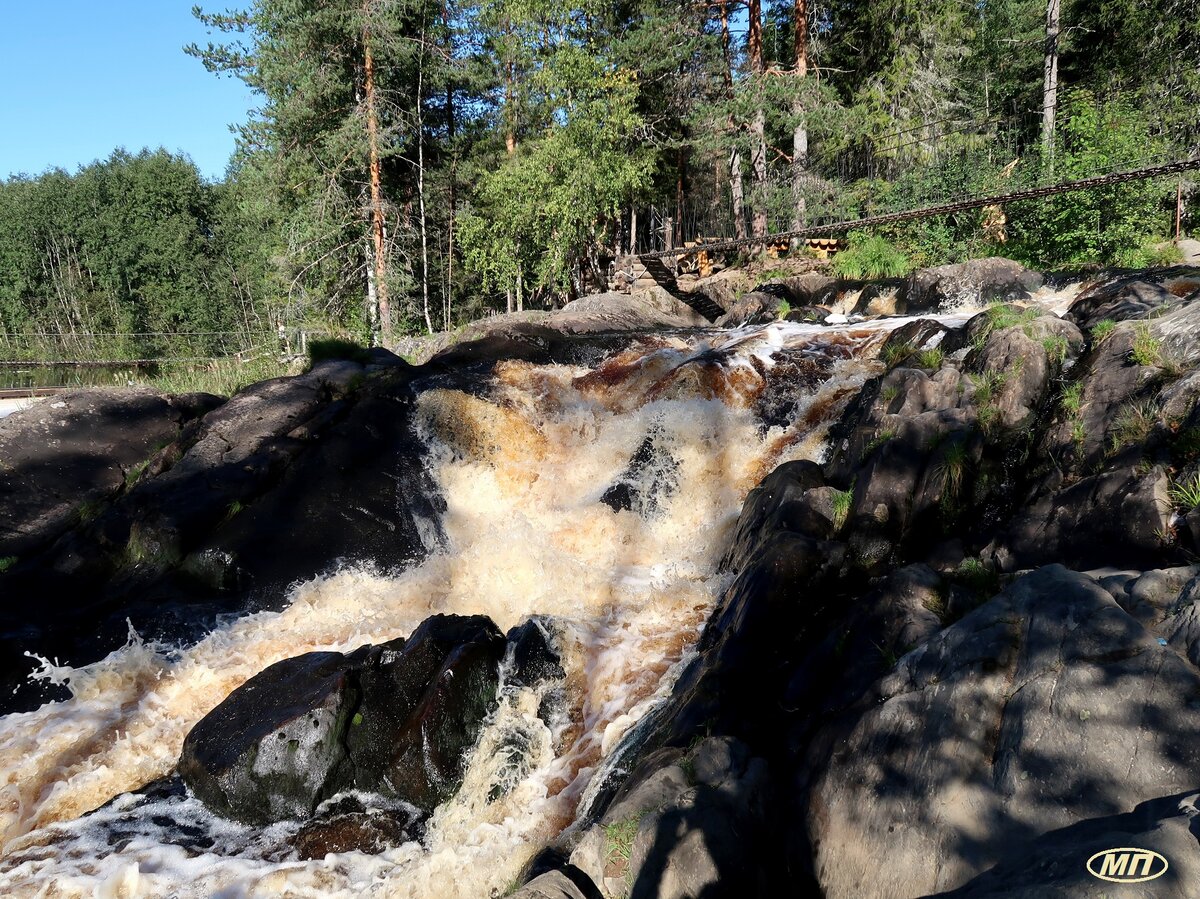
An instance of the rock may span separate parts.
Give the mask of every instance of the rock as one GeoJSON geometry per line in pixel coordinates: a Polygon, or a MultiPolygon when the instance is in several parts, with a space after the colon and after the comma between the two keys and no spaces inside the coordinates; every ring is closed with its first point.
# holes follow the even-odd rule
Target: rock
{"type": "Polygon", "coordinates": [[[997,560],[1002,570],[1010,571],[1058,561],[1080,569],[1111,565],[1140,568],[1152,567],[1162,555],[1170,518],[1169,479],[1161,467],[1156,466],[1144,474],[1135,468],[1117,469],[1083,479],[1062,490],[1037,496],[1018,513],[1013,523],[1001,540],[997,560]]]}
{"type": "Polygon", "coordinates": [[[570,334],[583,334],[597,331],[643,329],[701,327],[707,326],[710,321],[663,287],[653,287],[628,294],[614,292],[585,296],[568,304],[545,319],[545,324],[570,334]]]}
{"type": "Polygon", "coordinates": [[[647,516],[657,511],[662,500],[673,494],[678,487],[678,464],[672,456],[665,436],[661,430],[655,428],[644,439],[615,483],[608,487],[601,496],[600,501],[615,511],[633,511],[642,516],[647,516]]]}
{"type": "Polygon", "coordinates": [[[1008,590],[908,654],[840,725],[833,725],[814,743],[807,764],[820,771],[806,802],[817,875],[826,896],[920,896],[962,886],[1004,860],[1031,856],[1045,837],[1082,822],[1130,812],[1145,801],[1194,791],[1200,756],[1193,734],[1200,725],[1200,674],[1169,648],[1162,646],[1089,578],[1052,565],[1016,581],[1008,590]]]}
{"type": "Polygon", "coordinates": [[[577,881],[587,877],[577,873],[574,878],[566,872],[559,870],[552,870],[539,875],[509,895],[509,899],[600,899],[600,893],[593,884],[588,883],[591,889],[585,889],[578,885],[577,881]]]}
{"type": "Polygon", "coordinates": [[[556,631],[552,619],[538,615],[511,629],[506,636],[507,646],[505,659],[507,672],[506,682],[513,685],[531,687],[543,681],[565,678],[560,655],[555,646],[556,631]]]}
{"type": "Polygon", "coordinates": [[[1016,896],[1079,897],[1086,899],[1109,899],[1115,894],[1146,899],[1169,897],[1180,899],[1192,896],[1200,873],[1200,861],[1196,854],[1197,800],[1200,796],[1193,792],[1146,800],[1128,812],[1098,816],[1040,836],[1035,842],[1019,844],[994,867],[955,890],[937,894],[942,899],[975,899],[1016,896]],[[1118,894],[1109,883],[1094,877],[1088,870],[1085,862],[1097,854],[1116,847],[1135,847],[1160,853],[1170,862],[1166,875],[1141,884],[1121,884],[1118,894]]]}
{"type": "Polygon", "coordinates": [[[738,740],[724,737],[704,739],[690,753],[666,752],[634,772],[597,825],[584,832],[571,855],[571,861],[610,895],[626,895],[664,899],[764,895],[765,874],[757,864],[754,847],[765,838],[767,765],[738,740]]]}
{"type": "Polygon", "coordinates": [[[334,853],[357,852],[367,854],[377,854],[414,839],[404,822],[383,811],[374,810],[343,813],[307,821],[291,840],[300,860],[317,860],[334,853]]]}
{"type": "Polygon", "coordinates": [[[1090,331],[1103,319],[1117,322],[1131,319],[1144,319],[1153,311],[1179,302],[1179,298],[1160,284],[1137,277],[1126,277],[1103,282],[1081,292],[1067,312],[1067,317],[1081,328],[1090,331]]]}
{"type": "Polygon", "coordinates": [[[911,353],[942,347],[948,334],[952,334],[951,330],[934,319],[917,319],[906,323],[892,331],[880,349],[880,358],[893,361],[894,365],[901,364],[911,353]]]}
{"type": "Polygon", "coordinates": [[[408,638],[361,648],[352,653],[311,653],[274,664],[250,679],[195,725],[185,739],[178,772],[197,797],[219,814],[256,825],[311,816],[321,802],[346,788],[377,793],[427,814],[457,791],[465,768],[464,754],[474,743],[484,718],[494,701],[505,640],[487,618],[438,615],[426,620],[408,638]]]}
{"type": "Polygon", "coordinates": [[[765,292],[756,290],[745,294],[728,306],[725,314],[716,320],[717,326],[729,328],[768,323],[777,320],[781,299],[765,292]]]}
{"type": "Polygon", "coordinates": [[[84,390],[61,394],[0,419],[0,557],[29,557],[82,520],[96,517],[104,500],[115,497],[161,447],[174,441],[189,422],[213,410],[224,400],[204,393],[170,397],[147,390],[84,390]]]}
{"type": "Polygon", "coordinates": [[[1006,302],[1029,299],[1032,293],[1042,285],[1042,275],[1030,271],[1014,261],[998,257],[993,257],[919,270],[908,277],[904,293],[907,312],[913,314],[946,309],[967,304],[984,304],[996,301],[1006,302]]]}
{"type": "Polygon", "coordinates": [[[798,276],[786,277],[783,282],[794,295],[796,303],[803,305],[820,305],[837,283],[835,279],[819,272],[811,271],[798,276]]]}
{"type": "Polygon", "coordinates": [[[837,313],[832,313],[825,318],[825,324],[832,325],[840,325],[848,323],[849,319],[845,314],[837,313]]]}
{"type": "Polygon", "coordinates": [[[804,305],[791,309],[784,317],[784,321],[806,323],[822,323],[831,313],[827,307],[811,305],[804,305]]]}
{"type": "Polygon", "coordinates": [[[825,510],[822,500],[808,498],[810,491],[824,487],[824,477],[818,464],[805,460],[797,460],[778,466],[750,492],[743,504],[730,546],[721,564],[721,570],[741,571],[764,537],[782,531],[793,531],[822,540],[833,535],[832,509],[825,510]]]}
{"type": "Polygon", "coordinates": [[[904,311],[905,282],[897,278],[869,283],[861,292],[853,309],[854,314],[871,317],[895,315],[904,311]]]}

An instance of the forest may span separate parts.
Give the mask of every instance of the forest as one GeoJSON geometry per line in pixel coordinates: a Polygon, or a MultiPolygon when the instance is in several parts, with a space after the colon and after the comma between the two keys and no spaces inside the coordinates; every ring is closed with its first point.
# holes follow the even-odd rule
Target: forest
{"type": "MultiPolygon", "coordinates": [[[[258,0],[241,11],[194,10],[214,40],[182,49],[216,76],[243,79],[260,104],[239,128],[238,147],[221,182],[207,182],[186,155],[122,149],[73,173],[57,169],[0,181],[0,342],[12,345],[107,335],[139,352],[215,354],[230,334],[267,334],[282,325],[325,329],[379,343],[400,334],[448,330],[491,312],[550,307],[605,287],[607,267],[624,252],[669,246],[697,236],[753,236],[1022,184],[1084,176],[1142,162],[1186,158],[1200,143],[1200,21],[1193,0],[785,0],[574,0],[258,0]]],[[[1193,184],[1175,177],[1010,204],[1003,229],[988,226],[986,209],[850,236],[873,245],[879,275],[996,252],[1043,269],[1170,262],[1178,198],[1186,211],[1193,184]]]]}

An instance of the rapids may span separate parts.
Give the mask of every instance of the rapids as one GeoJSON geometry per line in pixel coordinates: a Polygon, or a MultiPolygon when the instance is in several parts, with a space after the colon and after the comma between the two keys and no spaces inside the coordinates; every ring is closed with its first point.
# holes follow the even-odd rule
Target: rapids
{"type": "MultiPolygon", "coordinates": [[[[598,785],[619,767],[621,741],[670,689],[729,577],[716,569],[745,495],[771,469],[788,459],[822,459],[825,431],[863,381],[880,370],[874,357],[887,332],[908,319],[887,319],[835,328],[784,323],[735,331],[645,335],[594,368],[504,362],[469,392],[432,377],[416,384],[427,466],[445,497],[444,544],[422,564],[400,572],[348,567],[293,587],[287,607],[226,620],[197,644],[181,647],[148,644],[131,631],[128,644],[99,662],[73,670],[43,659],[38,675],[69,685],[71,699],[0,719],[0,893],[6,896],[394,896],[429,897],[504,895],[530,856],[579,818],[598,785]],[[272,662],[313,650],[346,650],[407,635],[426,616],[439,612],[488,614],[504,630],[538,614],[558,631],[567,676],[549,726],[536,714],[545,697],[531,688],[501,685],[498,707],[486,723],[459,794],[434,814],[423,838],[375,855],[346,853],[300,862],[288,842],[299,824],[250,829],[212,816],[171,777],[185,733],[232,690],[272,662]],[[620,511],[601,501],[607,488],[622,477],[633,479],[634,503],[620,511]],[[646,465],[631,469],[630,461],[650,435],[656,449],[646,465]]],[[[966,310],[944,320],[964,322],[966,310]]]]}

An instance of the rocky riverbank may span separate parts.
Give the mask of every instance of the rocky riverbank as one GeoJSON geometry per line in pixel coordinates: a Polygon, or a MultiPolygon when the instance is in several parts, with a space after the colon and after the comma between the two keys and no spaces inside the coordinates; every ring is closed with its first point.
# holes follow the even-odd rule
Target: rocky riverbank
{"type": "MultiPolygon", "coordinates": [[[[519,874],[491,889],[525,897],[818,895],[877,896],[1105,895],[1083,863],[1100,849],[1132,845],[1160,852],[1171,866],[1146,895],[1187,896],[1200,875],[1200,753],[1193,741],[1200,709],[1200,269],[1111,273],[1050,297],[1039,275],[988,259],[887,285],[841,284],[809,272],[711,301],[726,308],[718,330],[678,296],[590,298],[538,321],[495,320],[418,368],[380,351],[366,364],[336,361],[223,398],[77,395],[15,414],[0,425],[9,518],[0,536],[9,708],[33,708],[65,688],[30,684],[28,651],[80,667],[123,645],[128,627],[167,642],[219,638],[221,616],[297,609],[287,585],[358,564],[414,574],[472,552],[453,523],[458,506],[495,494],[545,503],[553,478],[596,476],[571,509],[592,531],[559,519],[543,538],[576,554],[591,539],[614,547],[595,599],[515,601],[513,620],[489,620],[495,599],[426,605],[426,622],[382,641],[358,626],[304,654],[271,649],[276,662],[188,716],[177,774],[95,821],[109,836],[168,809],[238,822],[236,846],[270,838],[254,864],[369,855],[406,871],[441,838],[449,806],[506,826],[486,808],[558,803],[519,836],[519,874]],[[636,663],[657,672],[623,699],[578,699],[603,672],[587,641],[623,628],[671,590],[623,606],[624,582],[660,578],[646,552],[677,551],[689,528],[706,534],[688,573],[672,587],[698,625],[641,632],[636,663]],[[606,426],[622,433],[603,465],[555,469],[559,435],[597,444],[606,426]],[[712,518],[686,517],[707,488],[712,518]],[[34,595],[71,597],[64,604],[29,604],[34,595]],[[786,299],[792,322],[771,324],[786,299]]],[[[67,838],[16,826],[10,873],[30,886],[67,838]]],[[[520,590],[561,573],[538,568],[501,589],[520,590]]],[[[542,558],[508,534],[504,553],[542,558]]],[[[205,836],[176,836],[203,857],[205,836]]]]}

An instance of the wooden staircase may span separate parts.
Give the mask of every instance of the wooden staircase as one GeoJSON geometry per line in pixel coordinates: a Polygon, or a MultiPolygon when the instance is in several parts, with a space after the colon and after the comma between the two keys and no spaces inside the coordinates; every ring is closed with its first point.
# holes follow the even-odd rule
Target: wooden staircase
{"type": "Polygon", "coordinates": [[[725,310],[705,294],[698,292],[687,292],[679,289],[674,271],[660,257],[624,256],[617,260],[617,274],[610,285],[611,289],[629,293],[654,287],[661,287],[682,303],[686,304],[710,322],[725,314],[725,310]]]}

